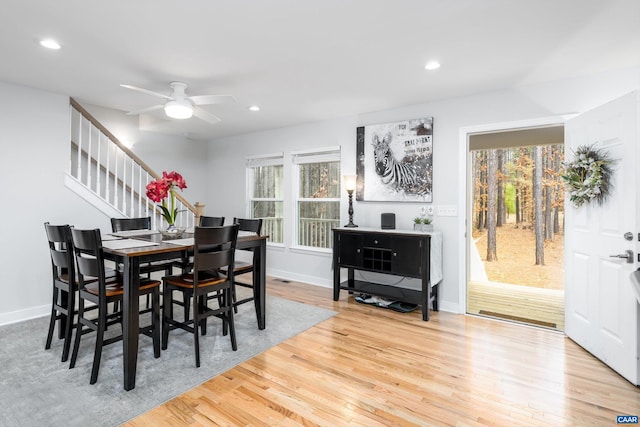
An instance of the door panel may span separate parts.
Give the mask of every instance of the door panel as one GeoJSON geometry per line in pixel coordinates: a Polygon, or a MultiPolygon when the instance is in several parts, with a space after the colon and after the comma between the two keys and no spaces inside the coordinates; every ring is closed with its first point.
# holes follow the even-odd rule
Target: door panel
{"type": "Polygon", "coordinates": [[[638,306],[633,295],[630,275],[637,267],[638,239],[638,176],[635,170],[639,160],[638,145],[638,93],[634,92],[568,121],[565,126],[565,152],[568,160],[573,160],[573,152],[578,146],[596,144],[596,148],[600,148],[608,152],[610,157],[615,160],[611,195],[603,205],[592,203],[576,209],[567,201],[565,206],[566,220],[565,249],[566,253],[565,320],[565,331],[568,336],[637,386],[639,381],[640,362],[638,358],[638,306]],[[616,254],[621,254],[630,249],[634,254],[633,263],[627,263],[625,259],[610,257],[616,254]],[[633,241],[624,240],[625,232],[633,232],[633,241]]]}

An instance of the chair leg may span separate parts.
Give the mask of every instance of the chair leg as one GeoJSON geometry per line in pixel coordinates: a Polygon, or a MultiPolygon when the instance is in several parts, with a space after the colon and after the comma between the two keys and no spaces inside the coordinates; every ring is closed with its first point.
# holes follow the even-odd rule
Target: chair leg
{"type": "Polygon", "coordinates": [[[84,315],[84,300],[80,297],[79,302],[78,319],[75,327],[76,333],[74,344],[69,369],[74,368],[77,358],[80,341],[82,335],[83,329],[81,321],[84,315]]]}
{"type": "Polygon", "coordinates": [[[102,349],[103,345],[106,319],[106,313],[99,309],[100,313],[99,314],[98,326],[93,363],[91,375],[90,384],[96,384],[98,375],[102,349]]]}
{"type": "Polygon", "coordinates": [[[166,282],[163,286],[163,298],[162,331],[162,350],[166,350],[168,345],[169,324],[167,320],[169,318],[173,318],[172,305],[172,290],[168,288],[166,282]]]}
{"type": "Polygon", "coordinates": [[[187,292],[183,292],[183,298],[184,316],[184,320],[185,324],[189,319],[190,301],[190,296],[187,292]]]}
{"type": "MultiPolygon", "coordinates": [[[[232,311],[233,307],[231,304],[232,299],[231,298],[231,292],[230,288],[218,291],[218,295],[219,307],[221,310],[225,308],[232,311]]],[[[228,320],[228,311],[223,311],[222,313],[223,327],[222,332],[223,336],[227,336],[229,327],[228,320]]]]}
{"type": "MultiPolygon", "coordinates": [[[[233,351],[237,351],[237,344],[235,332],[234,317],[234,311],[232,306],[228,306],[228,310],[224,320],[228,320],[228,325],[232,346],[233,351]]],[[[227,323],[226,321],[223,323],[227,323]]]]}
{"type": "Polygon", "coordinates": [[[55,308],[55,291],[54,293],[54,299],[52,304],[52,308],[50,318],[48,333],[45,346],[45,350],[46,350],[50,349],[53,335],[55,327],[55,324],[57,316],[56,315],[57,311],[55,308]]]}
{"type": "Polygon", "coordinates": [[[236,283],[234,280],[231,284],[231,289],[232,305],[234,313],[237,313],[238,311],[237,305],[236,304],[237,300],[236,295],[236,283]]]}
{"type": "MultiPolygon", "coordinates": [[[[199,305],[200,314],[206,313],[205,312],[207,305],[207,300],[206,295],[202,295],[198,297],[199,302],[198,307],[199,305]]],[[[207,331],[207,318],[206,316],[201,319],[199,323],[200,330],[201,335],[206,335],[207,331]]]]}
{"type": "Polygon", "coordinates": [[[160,325],[160,293],[159,288],[154,288],[152,295],[152,333],[153,339],[154,357],[159,358],[161,353],[160,332],[161,334],[160,325]]]}
{"type": "Polygon", "coordinates": [[[65,334],[64,339],[63,350],[61,360],[62,362],[66,362],[68,359],[69,353],[72,337],[72,333],[74,326],[74,317],[75,299],[72,294],[68,299],[67,310],[67,316],[65,324],[65,334]]]}
{"type": "Polygon", "coordinates": [[[200,322],[200,311],[202,303],[202,299],[193,295],[193,324],[194,346],[196,367],[199,369],[200,365],[199,336],[198,329],[200,322]]]}

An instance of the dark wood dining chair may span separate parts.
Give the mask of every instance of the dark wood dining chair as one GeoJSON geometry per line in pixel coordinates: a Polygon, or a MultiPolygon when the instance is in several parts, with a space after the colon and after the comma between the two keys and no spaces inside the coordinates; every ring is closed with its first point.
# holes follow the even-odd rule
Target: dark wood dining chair
{"type": "Polygon", "coordinates": [[[222,226],[224,225],[225,217],[200,216],[199,225],[201,227],[213,227],[222,226]]]}
{"type": "MultiPolygon", "coordinates": [[[[193,265],[193,250],[188,250],[184,258],[178,261],[173,261],[173,266],[177,267],[181,269],[183,273],[187,273],[192,269],[193,265]]],[[[200,216],[199,223],[199,227],[218,227],[224,225],[225,217],[200,216]]],[[[186,310],[185,314],[189,312],[186,310]]],[[[185,320],[187,319],[185,316],[185,320]]]]}
{"type": "MultiPolygon", "coordinates": [[[[254,300],[253,296],[244,298],[238,301],[236,294],[236,286],[239,286],[253,289],[253,281],[251,284],[243,282],[238,282],[235,278],[240,275],[254,272],[254,262],[252,258],[252,262],[237,261],[235,262],[234,273],[234,280],[232,288],[232,295],[234,310],[237,314],[237,306],[254,300]]],[[[263,221],[262,219],[254,219],[234,218],[234,224],[239,224],[239,231],[243,231],[253,233],[260,235],[263,221]]],[[[253,249],[244,250],[244,251],[254,253],[253,249]]]]}
{"type": "MultiPolygon", "coordinates": [[[[78,316],[73,350],[70,365],[70,369],[75,366],[82,335],[93,332],[97,332],[90,384],[96,384],[103,346],[123,340],[122,334],[105,339],[104,333],[108,326],[118,324],[122,325],[122,312],[108,313],[107,305],[113,302],[122,307],[123,291],[123,283],[122,276],[118,275],[109,277],[106,272],[100,229],[86,230],[80,230],[73,228],[71,232],[79,281],[78,302],[78,316]],[[87,302],[97,306],[97,316],[86,317],[87,302]]],[[[152,306],[150,310],[140,310],[140,314],[151,311],[151,325],[140,327],[140,333],[149,336],[153,339],[154,357],[160,357],[160,281],[141,277],[139,287],[140,295],[151,294],[152,306]]]]}
{"type": "Polygon", "coordinates": [[[169,331],[179,328],[193,334],[196,367],[200,367],[199,332],[205,335],[207,319],[214,316],[223,320],[223,335],[230,334],[232,349],[237,350],[231,293],[236,242],[238,231],[238,225],[218,227],[196,227],[194,231],[194,260],[192,272],[163,278],[163,296],[162,349],[167,349],[168,343],[169,331]],[[174,314],[174,302],[173,295],[176,291],[188,295],[182,301],[192,300],[192,306],[193,318],[180,322],[174,314]],[[210,308],[206,303],[208,295],[215,295],[219,303],[218,308],[210,308]],[[230,272],[228,276],[219,272],[223,268],[230,272]]]}
{"type": "MultiPolygon", "coordinates": [[[[184,258],[178,261],[173,261],[173,266],[181,269],[183,274],[191,271],[193,267],[193,250],[187,250],[184,258]]],[[[199,227],[216,227],[224,225],[225,217],[200,216],[199,221],[199,227]]],[[[185,298],[182,302],[174,301],[177,304],[183,306],[184,316],[185,321],[189,320],[190,306],[189,296],[185,293],[185,298]]]]}
{"type": "MultiPolygon", "coordinates": [[[[151,217],[135,217],[133,218],[111,218],[112,232],[139,230],[151,230],[151,217]]],[[[146,274],[149,279],[151,278],[151,273],[161,271],[168,275],[172,274],[173,261],[156,261],[142,264],[140,267],[140,271],[142,274],[146,274]]],[[[147,308],[149,308],[150,304],[148,297],[147,300],[147,308]]]]}
{"type": "Polygon", "coordinates": [[[50,349],[55,329],[56,321],[59,325],[59,331],[58,336],[64,340],[61,361],[67,362],[71,344],[75,313],[75,304],[78,287],[76,276],[71,229],[70,225],[52,225],[47,221],[44,225],[48,241],[50,253],[52,272],[52,284],[53,290],[50,319],[45,349],[50,349]]]}
{"type": "Polygon", "coordinates": [[[151,217],[137,217],[135,218],[111,218],[112,231],[114,232],[134,230],[151,230],[151,217]]]}

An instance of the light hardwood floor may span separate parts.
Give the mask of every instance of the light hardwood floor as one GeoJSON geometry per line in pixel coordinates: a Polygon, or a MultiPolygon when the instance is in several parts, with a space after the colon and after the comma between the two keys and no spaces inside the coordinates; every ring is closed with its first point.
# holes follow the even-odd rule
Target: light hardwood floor
{"type": "Polygon", "coordinates": [[[423,322],[418,311],[404,314],[357,303],[343,291],[339,302],[332,302],[331,290],[293,282],[285,283],[269,280],[268,294],[338,311],[337,315],[284,342],[125,424],[129,427],[154,426],[262,425],[273,426],[352,426],[394,425],[399,426],[553,426],[616,425],[616,415],[640,415],[640,391],[563,335],[551,330],[444,312],[434,313],[430,321],[423,322]]]}

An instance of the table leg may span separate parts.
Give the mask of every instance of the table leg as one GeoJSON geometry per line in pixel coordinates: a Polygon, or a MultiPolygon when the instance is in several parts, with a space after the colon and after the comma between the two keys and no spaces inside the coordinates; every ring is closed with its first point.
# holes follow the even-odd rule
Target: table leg
{"type": "Polygon", "coordinates": [[[124,262],[124,279],[123,312],[123,357],[124,379],[124,389],[128,391],[135,388],[135,384],[137,361],[139,329],[139,257],[127,257],[124,262]]]}
{"type": "Polygon", "coordinates": [[[333,268],[333,298],[334,302],[339,300],[340,288],[340,268],[338,264],[335,259],[335,255],[334,257],[333,268]]]}

